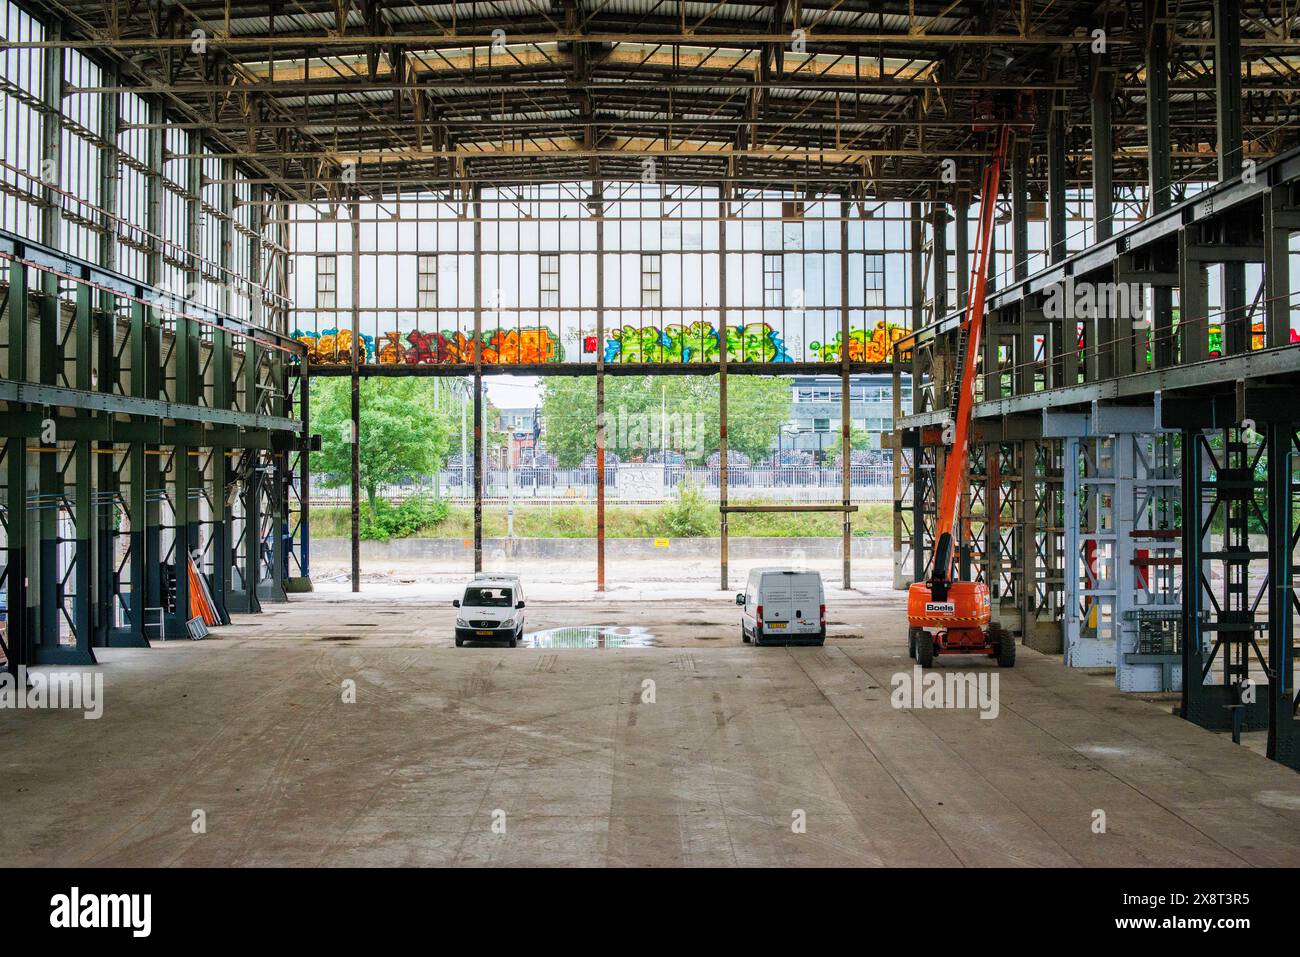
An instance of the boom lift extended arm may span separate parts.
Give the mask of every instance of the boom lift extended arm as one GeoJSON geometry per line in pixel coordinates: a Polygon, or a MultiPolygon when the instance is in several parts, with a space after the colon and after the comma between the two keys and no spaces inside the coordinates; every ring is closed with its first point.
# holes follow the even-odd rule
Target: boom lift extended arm
{"type": "Polygon", "coordinates": [[[940,498],[936,531],[937,537],[929,580],[932,596],[938,600],[946,600],[949,583],[955,579],[954,544],[958,503],[968,483],[970,451],[969,437],[975,394],[977,362],[982,340],[989,259],[992,245],[995,205],[1010,138],[1010,129],[1004,125],[998,132],[998,138],[992,160],[984,171],[974,267],[968,285],[970,295],[960,334],[959,378],[956,393],[952,452],[948,459],[940,498]]]}
{"type": "Polygon", "coordinates": [[[908,591],[909,651],[923,667],[931,665],[936,654],[983,654],[996,658],[1002,667],[1014,665],[1015,639],[997,624],[990,624],[989,590],[983,582],[961,581],[956,567],[954,543],[957,529],[957,506],[968,483],[971,422],[975,395],[976,373],[983,330],[988,269],[993,241],[994,210],[1011,139],[1011,125],[1004,123],[996,127],[993,156],[983,175],[980,215],[968,306],[960,328],[957,364],[960,376],[954,389],[952,447],[944,475],[935,530],[936,539],[928,581],[914,583],[908,591]]]}

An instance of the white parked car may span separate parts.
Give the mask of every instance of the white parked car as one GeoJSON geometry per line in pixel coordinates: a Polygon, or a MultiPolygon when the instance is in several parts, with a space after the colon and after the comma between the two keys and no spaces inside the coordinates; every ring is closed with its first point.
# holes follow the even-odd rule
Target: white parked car
{"type": "Polygon", "coordinates": [[[455,627],[455,645],[462,648],[466,641],[504,641],[511,647],[516,647],[524,632],[524,613],[525,603],[523,586],[518,576],[482,573],[476,576],[466,587],[462,598],[451,602],[458,609],[455,627]]]}
{"type": "Polygon", "coordinates": [[[826,633],[825,602],[823,585],[818,572],[801,569],[775,568],[758,568],[750,572],[745,592],[736,595],[736,603],[743,607],[742,622],[742,640],[759,645],[776,642],[824,644],[826,633]]]}

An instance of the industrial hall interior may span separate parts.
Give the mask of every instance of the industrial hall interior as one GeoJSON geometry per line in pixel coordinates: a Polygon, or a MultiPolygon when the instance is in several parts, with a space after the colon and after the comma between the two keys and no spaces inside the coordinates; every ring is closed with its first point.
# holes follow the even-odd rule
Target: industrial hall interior
{"type": "Polygon", "coordinates": [[[1295,661],[1300,537],[1300,3],[1278,0],[0,0],[0,803],[5,820],[0,867],[213,867],[1259,867],[1300,866],[1300,708],[1295,661]]]}

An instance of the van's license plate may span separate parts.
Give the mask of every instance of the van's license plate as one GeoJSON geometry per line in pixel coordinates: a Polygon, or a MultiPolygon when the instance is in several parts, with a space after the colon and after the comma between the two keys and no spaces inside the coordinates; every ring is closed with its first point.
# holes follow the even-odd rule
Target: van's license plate
{"type": "Polygon", "coordinates": [[[773,622],[768,624],[769,629],[783,629],[787,626],[785,622],[773,622]]]}
{"type": "Polygon", "coordinates": [[[475,634],[482,636],[490,636],[494,634],[494,631],[490,630],[478,630],[475,634]]]}

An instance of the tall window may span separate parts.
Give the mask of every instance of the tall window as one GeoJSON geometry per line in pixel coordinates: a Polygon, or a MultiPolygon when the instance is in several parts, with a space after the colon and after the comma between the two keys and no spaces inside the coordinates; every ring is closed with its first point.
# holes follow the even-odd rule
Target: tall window
{"type": "Polygon", "coordinates": [[[556,255],[544,255],[540,257],[539,278],[539,305],[543,307],[558,307],[560,303],[559,288],[560,266],[560,257],[556,255]]]}
{"type": "Polygon", "coordinates": [[[662,300],[661,256],[657,254],[642,254],[641,259],[641,301],[643,307],[660,307],[662,300]]]}
{"type": "Polygon", "coordinates": [[[417,269],[417,306],[421,309],[436,309],[438,305],[438,255],[419,255],[417,269]]]}
{"type": "Polygon", "coordinates": [[[763,285],[764,307],[779,308],[783,303],[784,257],[779,254],[765,254],[763,258],[763,285]]]}
{"type": "Polygon", "coordinates": [[[316,308],[324,310],[336,309],[337,303],[337,258],[333,255],[317,257],[316,296],[316,308]]]}
{"type": "Polygon", "coordinates": [[[885,257],[881,254],[867,254],[865,258],[865,277],[864,304],[868,307],[880,307],[885,305],[885,257]]]}

